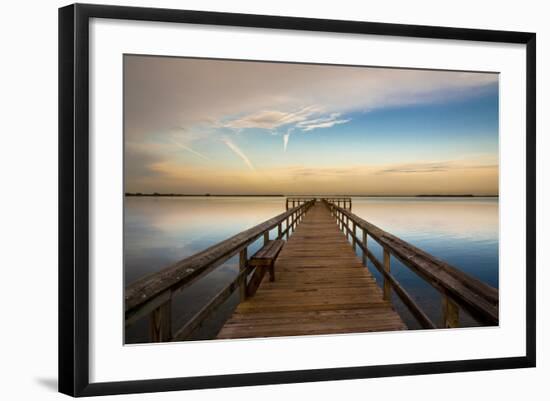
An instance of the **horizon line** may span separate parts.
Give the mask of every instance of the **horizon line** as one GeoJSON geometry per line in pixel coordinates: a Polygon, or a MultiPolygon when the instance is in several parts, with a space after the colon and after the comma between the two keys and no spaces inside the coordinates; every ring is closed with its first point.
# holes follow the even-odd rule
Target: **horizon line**
{"type": "Polygon", "coordinates": [[[499,197],[499,194],[417,194],[229,194],[231,193],[223,194],[204,193],[200,194],[170,193],[147,192],[125,192],[124,196],[178,196],[183,197],[187,196],[192,197],[270,197],[499,197]]]}

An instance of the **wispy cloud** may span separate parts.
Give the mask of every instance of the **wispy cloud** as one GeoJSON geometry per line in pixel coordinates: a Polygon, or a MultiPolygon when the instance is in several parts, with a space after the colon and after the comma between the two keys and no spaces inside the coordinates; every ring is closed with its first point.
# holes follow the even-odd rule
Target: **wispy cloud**
{"type": "Polygon", "coordinates": [[[342,113],[331,113],[328,117],[324,117],[302,121],[296,124],[302,131],[310,131],[319,128],[329,128],[333,126],[338,124],[342,124],[346,123],[350,121],[350,119],[338,119],[342,113]]]}
{"type": "Polygon", "coordinates": [[[196,156],[201,158],[205,160],[210,160],[208,157],[186,145],[172,138],[170,140],[173,144],[186,151],[195,155],[196,156]]]}
{"type": "Polygon", "coordinates": [[[239,130],[246,128],[254,128],[259,129],[274,130],[280,127],[291,125],[295,128],[304,131],[310,131],[319,128],[327,128],[350,121],[349,119],[339,119],[342,113],[331,113],[326,116],[322,107],[316,105],[312,105],[295,111],[287,112],[276,110],[265,110],[247,115],[233,120],[230,119],[217,126],[239,130]]]}
{"type": "Polygon", "coordinates": [[[228,138],[224,137],[220,140],[232,151],[247,165],[250,170],[255,171],[255,168],[250,160],[242,150],[228,138]]]}
{"type": "Polygon", "coordinates": [[[229,119],[222,123],[217,124],[217,127],[229,128],[238,132],[245,128],[252,129],[265,129],[272,133],[279,134],[276,129],[287,127],[286,132],[282,134],[283,138],[283,148],[286,153],[289,144],[290,133],[294,130],[305,132],[312,131],[316,129],[329,128],[339,124],[348,123],[350,119],[340,118],[341,113],[335,113],[326,114],[321,106],[312,105],[288,113],[277,110],[266,110],[247,115],[233,120],[229,119]]]}
{"type": "Polygon", "coordinates": [[[228,120],[220,124],[222,127],[235,129],[252,128],[256,128],[272,130],[282,126],[307,120],[312,115],[320,111],[320,107],[312,105],[307,107],[302,108],[295,111],[287,112],[276,110],[264,110],[243,116],[232,120],[228,120]]]}
{"type": "Polygon", "coordinates": [[[322,123],[310,125],[303,129],[303,131],[310,131],[319,128],[329,128],[335,125],[340,124],[346,123],[350,121],[349,119],[345,120],[337,120],[329,122],[322,123]]]}
{"type": "Polygon", "coordinates": [[[441,163],[419,163],[405,164],[393,166],[383,169],[379,171],[380,174],[403,173],[430,173],[443,172],[447,171],[452,167],[450,163],[446,162],[441,163]]]}
{"type": "Polygon", "coordinates": [[[498,168],[498,164],[473,164],[463,163],[456,161],[446,161],[444,162],[425,162],[394,165],[389,166],[382,169],[378,170],[378,174],[397,174],[402,173],[406,174],[411,173],[444,173],[452,170],[475,169],[498,168]]]}
{"type": "Polygon", "coordinates": [[[290,137],[290,135],[293,130],[293,128],[289,128],[285,134],[283,134],[283,140],[284,148],[284,152],[286,152],[288,144],[290,137]]]}

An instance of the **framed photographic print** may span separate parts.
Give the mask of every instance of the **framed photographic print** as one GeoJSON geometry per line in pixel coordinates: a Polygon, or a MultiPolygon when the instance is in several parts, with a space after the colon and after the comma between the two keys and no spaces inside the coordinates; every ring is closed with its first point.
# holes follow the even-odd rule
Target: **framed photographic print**
{"type": "Polygon", "coordinates": [[[208,12],[77,4],[59,9],[59,390],[65,394],[83,396],[529,367],[535,366],[535,33],[531,33],[208,12]]]}

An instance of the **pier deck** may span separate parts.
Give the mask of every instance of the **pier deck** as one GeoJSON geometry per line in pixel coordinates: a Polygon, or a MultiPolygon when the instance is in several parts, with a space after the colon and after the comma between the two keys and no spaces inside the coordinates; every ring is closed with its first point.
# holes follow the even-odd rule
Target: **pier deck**
{"type": "Polygon", "coordinates": [[[217,336],[219,339],[327,334],[378,331],[403,330],[406,326],[393,308],[390,302],[383,299],[383,293],[368,270],[363,265],[325,204],[317,202],[308,212],[282,250],[275,264],[275,281],[263,280],[256,294],[240,303],[229,320],[225,324],[217,336]]]}

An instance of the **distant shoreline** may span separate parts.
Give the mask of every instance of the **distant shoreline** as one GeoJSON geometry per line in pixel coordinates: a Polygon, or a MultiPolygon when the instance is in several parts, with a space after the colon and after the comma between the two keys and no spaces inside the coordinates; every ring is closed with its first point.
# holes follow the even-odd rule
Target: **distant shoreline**
{"type": "Polygon", "coordinates": [[[380,198],[383,197],[408,198],[412,197],[425,198],[433,197],[446,198],[498,198],[500,195],[485,195],[463,194],[426,194],[404,195],[337,195],[333,194],[327,195],[295,195],[273,194],[195,194],[160,193],[125,193],[125,196],[130,197],[291,197],[299,197],[303,198],[310,197],[354,197],[359,198],[364,197],[364,198],[368,197],[372,198],[376,197],[380,198]]]}

